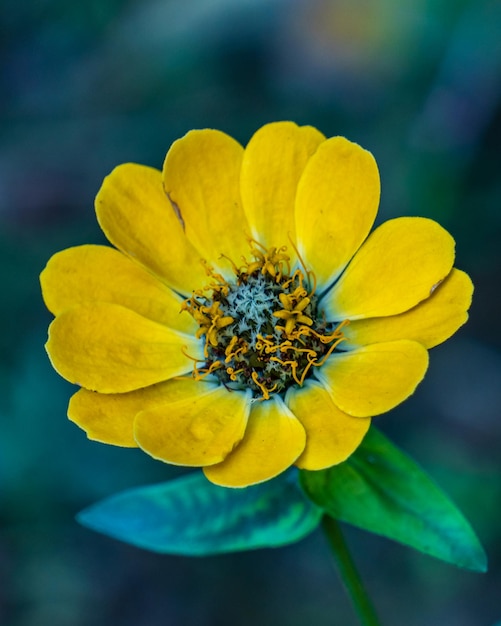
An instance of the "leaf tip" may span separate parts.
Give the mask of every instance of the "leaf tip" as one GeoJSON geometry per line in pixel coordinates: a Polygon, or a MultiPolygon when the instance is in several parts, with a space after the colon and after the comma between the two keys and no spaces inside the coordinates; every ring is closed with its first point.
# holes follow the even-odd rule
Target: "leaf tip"
{"type": "Polygon", "coordinates": [[[463,567],[473,572],[480,573],[487,573],[488,569],[488,559],[483,547],[479,545],[475,555],[474,555],[469,563],[464,565],[463,567]]]}

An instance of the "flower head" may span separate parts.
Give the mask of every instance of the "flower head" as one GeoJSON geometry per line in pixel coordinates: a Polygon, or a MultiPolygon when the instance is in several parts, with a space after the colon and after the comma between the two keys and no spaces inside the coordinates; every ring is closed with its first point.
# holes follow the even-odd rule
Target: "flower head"
{"type": "Polygon", "coordinates": [[[136,164],[119,165],[105,180],[96,198],[97,219],[113,247],[85,245],[65,250],[53,256],[40,278],[47,307],[55,314],[46,348],[57,372],[82,388],[70,400],[68,415],[94,439],[114,445],[138,446],[157,459],[174,464],[201,467],[212,482],[228,486],[244,486],[270,479],[292,465],[315,471],[344,461],[360,444],[374,416],[390,410],[411,395],[427,370],[428,349],[444,341],[466,321],[473,288],[468,275],[454,268],[454,240],[433,220],[416,217],[392,219],[371,231],[379,203],[379,175],[372,154],[341,137],[327,139],[314,128],[284,122],[265,125],[257,131],[245,149],[228,135],[214,130],[193,131],[171,145],[162,172],[136,164]]]}

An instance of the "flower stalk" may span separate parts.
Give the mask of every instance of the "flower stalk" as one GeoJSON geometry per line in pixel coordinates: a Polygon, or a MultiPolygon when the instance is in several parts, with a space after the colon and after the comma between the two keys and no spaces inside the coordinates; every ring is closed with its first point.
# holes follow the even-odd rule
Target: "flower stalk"
{"type": "Polygon", "coordinates": [[[372,603],[363,585],[362,581],[354,563],[338,522],[333,518],[325,514],[322,520],[322,526],[327,539],[342,582],[351,600],[362,626],[381,626],[372,603]]]}

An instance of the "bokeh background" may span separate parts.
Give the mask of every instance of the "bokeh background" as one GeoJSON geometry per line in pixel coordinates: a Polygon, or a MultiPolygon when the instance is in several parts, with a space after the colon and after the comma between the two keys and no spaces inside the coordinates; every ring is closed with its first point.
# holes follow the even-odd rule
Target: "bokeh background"
{"type": "Polygon", "coordinates": [[[169,144],[192,128],[216,127],[245,143],[261,124],[282,118],[315,125],[327,135],[342,134],[373,151],[379,163],[383,188],[380,219],[403,215],[421,215],[439,220],[457,239],[457,265],[470,273],[477,287],[470,322],[450,342],[433,350],[429,375],[410,401],[377,421],[382,430],[417,459],[453,497],[475,527],[488,552],[491,567],[487,575],[465,572],[362,531],[346,528],[348,540],[385,626],[493,626],[501,617],[501,151],[501,2],[492,0],[102,0],[2,0],[0,12],[0,623],[10,626],[304,626],[355,626],[357,622],[333,568],[320,532],[289,548],[200,559],[157,556],[80,528],[73,516],[83,507],[120,489],[170,479],[180,471],[156,462],[135,450],[116,449],[92,442],[64,417],[72,388],[51,369],[43,347],[50,317],[41,300],[37,276],[51,254],[70,245],[105,242],[94,220],[93,199],[104,176],[118,163],[132,161],[160,167],[169,144]]]}

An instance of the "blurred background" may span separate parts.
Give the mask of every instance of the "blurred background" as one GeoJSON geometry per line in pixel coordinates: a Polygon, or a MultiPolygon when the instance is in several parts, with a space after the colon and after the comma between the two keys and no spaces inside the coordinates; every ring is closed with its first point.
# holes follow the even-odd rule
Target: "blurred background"
{"type": "Polygon", "coordinates": [[[385,626],[493,626],[501,617],[501,206],[501,2],[492,0],[124,0],[4,0],[0,5],[0,426],[0,624],[11,626],[304,626],[355,626],[357,622],[333,568],[320,532],[289,548],[200,559],[157,556],[80,528],[73,516],[86,505],[124,488],[170,479],[180,471],[152,460],[137,450],[117,449],[92,442],[64,416],[73,389],[51,369],[43,347],[50,316],[40,299],[38,275],[51,254],[70,245],[105,242],[94,219],[93,200],[104,176],[118,163],[133,161],[159,167],[171,142],[192,128],[216,127],[245,143],[261,124],[282,118],[316,126],[328,136],[342,134],[374,152],[383,178],[380,220],[401,215],[419,215],[437,219],[457,240],[457,266],[470,273],[477,287],[469,323],[450,342],[432,351],[430,373],[411,400],[376,422],[383,431],[422,464],[459,505],[476,530],[488,552],[491,568],[485,576],[460,570],[373,535],[346,527],[348,541],[385,626]]]}

